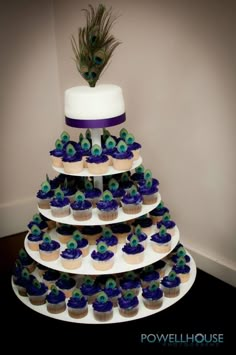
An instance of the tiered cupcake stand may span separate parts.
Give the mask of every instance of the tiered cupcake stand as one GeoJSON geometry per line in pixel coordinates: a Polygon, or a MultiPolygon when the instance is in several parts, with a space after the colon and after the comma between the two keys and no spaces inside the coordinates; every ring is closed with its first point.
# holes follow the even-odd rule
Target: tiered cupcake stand
{"type": "MultiPolygon", "coordinates": [[[[123,244],[119,244],[118,249],[115,255],[115,261],[113,267],[106,271],[98,271],[92,266],[91,259],[89,255],[83,259],[82,266],[74,270],[72,274],[77,280],[77,286],[81,285],[83,275],[93,275],[118,274],[128,271],[135,270],[154,263],[162,259],[167,261],[166,275],[170,271],[171,267],[168,263],[168,254],[154,252],[151,247],[150,242],[150,235],[155,232],[153,227],[153,233],[150,232],[148,245],[145,251],[144,259],[142,263],[133,265],[126,263],[123,258],[122,251],[123,244]]],[[[114,307],[112,319],[104,323],[118,323],[138,319],[152,315],[161,311],[171,306],[181,299],[190,289],[195,281],[196,273],[196,266],[192,256],[189,265],[191,269],[190,279],[187,282],[180,285],[180,291],[179,295],[173,298],[164,297],[162,306],[158,309],[149,309],[144,306],[140,291],[139,298],[139,310],[137,315],[129,318],[121,316],[117,307],[114,307]]],[[[50,210],[39,209],[39,212],[46,217],[56,222],[71,225],[83,226],[88,225],[105,225],[128,221],[136,218],[148,213],[156,207],[162,199],[159,193],[157,203],[150,205],[143,205],[140,213],[133,215],[126,214],[119,208],[118,218],[110,222],[103,222],[98,218],[96,208],[93,211],[93,216],[90,220],[81,222],[74,220],[72,216],[60,218],[56,218],[52,215],[50,210]]],[[[45,304],[38,306],[32,305],[27,297],[23,297],[19,295],[17,288],[12,281],[12,287],[16,295],[20,300],[24,304],[35,311],[49,317],[65,321],[84,324],[104,324],[94,318],[92,306],[89,305],[88,314],[84,317],[79,319],[75,319],[69,316],[67,310],[58,314],[49,313],[45,304]]],[[[61,264],[59,259],[55,261],[49,262],[44,261],[39,257],[39,253],[29,249],[26,241],[27,235],[25,241],[25,248],[28,254],[37,262],[49,268],[63,272],[69,272],[61,264]]],[[[94,185],[102,190],[103,188],[103,177],[89,174],[86,168],[81,173],[75,176],[85,176],[89,177],[93,176],[94,180],[94,185]]],[[[91,136],[93,144],[101,143],[101,129],[91,129],[91,136]]],[[[179,241],[180,235],[176,225],[174,234],[172,237],[170,254],[179,241]]],[[[121,172],[116,170],[111,166],[106,175],[110,175],[117,174],[121,172]]],[[[133,162],[132,170],[142,163],[142,157],[133,162]]],[[[50,235],[52,239],[57,239],[56,230],[51,230],[50,235]]],[[[64,174],[64,169],[54,168],[58,172],[64,174]]],[[[90,254],[96,246],[90,245],[90,254]]],[[[61,246],[61,252],[65,246],[61,246]]],[[[35,274],[39,279],[38,274],[35,274]]]]}

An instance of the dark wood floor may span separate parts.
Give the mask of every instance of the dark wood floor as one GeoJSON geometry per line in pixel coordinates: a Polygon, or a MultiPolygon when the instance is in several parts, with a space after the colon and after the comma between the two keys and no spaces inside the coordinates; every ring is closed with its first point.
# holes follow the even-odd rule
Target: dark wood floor
{"type": "MultiPolygon", "coordinates": [[[[195,352],[214,353],[223,353],[226,347],[233,345],[233,332],[235,320],[235,304],[236,298],[235,288],[199,270],[197,276],[196,281],[189,293],[173,306],[150,317],[120,324],[108,325],[83,325],[59,321],[46,317],[31,310],[21,303],[15,296],[11,288],[10,279],[12,267],[17,255],[18,251],[23,245],[25,233],[21,233],[17,235],[0,239],[0,248],[1,252],[0,265],[1,287],[0,297],[1,303],[1,324],[5,326],[0,340],[4,342],[4,333],[14,334],[12,342],[5,340],[9,350],[14,348],[28,346],[27,341],[28,336],[34,338],[35,346],[45,348],[47,342],[47,349],[58,351],[61,347],[61,342],[68,345],[68,351],[79,352],[82,341],[91,350],[96,350],[96,354],[112,354],[112,350],[106,342],[108,337],[115,348],[125,354],[129,350],[141,350],[141,354],[147,351],[163,353],[174,353],[178,350],[188,354],[195,352]],[[141,343],[141,334],[162,334],[166,335],[170,333],[180,335],[202,334],[208,336],[212,334],[223,334],[224,343],[216,345],[187,344],[165,345],[157,343],[141,343]],[[20,335],[19,329],[24,329],[24,337],[20,335]],[[229,318],[233,321],[233,326],[229,326],[229,318]]],[[[148,338],[152,341],[155,337],[151,336],[148,338]]]]}

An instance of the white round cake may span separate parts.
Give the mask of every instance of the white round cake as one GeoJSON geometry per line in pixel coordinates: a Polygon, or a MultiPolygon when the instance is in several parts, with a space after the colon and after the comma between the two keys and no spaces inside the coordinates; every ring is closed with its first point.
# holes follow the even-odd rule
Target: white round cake
{"type": "Polygon", "coordinates": [[[66,124],[73,127],[84,128],[103,128],[117,125],[125,121],[126,117],[125,114],[125,105],[122,90],[119,86],[108,84],[98,85],[94,87],[84,86],[73,87],[65,91],[65,116],[66,124]]]}

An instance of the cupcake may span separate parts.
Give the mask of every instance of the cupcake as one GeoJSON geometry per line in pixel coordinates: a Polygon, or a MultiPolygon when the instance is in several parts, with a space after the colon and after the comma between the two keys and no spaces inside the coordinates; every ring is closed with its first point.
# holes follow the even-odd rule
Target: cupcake
{"type": "Polygon", "coordinates": [[[143,200],[141,195],[137,190],[136,186],[133,185],[130,189],[130,190],[126,192],[126,194],[122,197],[121,201],[123,212],[129,214],[136,214],[142,211],[142,202],[143,200]]]}
{"type": "Polygon", "coordinates": [[[103,229],[102,235],[98,240],[97,238],[96,244],[98,244],[100,242],[105,242],[108,248],[108,250],[111,250],[114,254],[117,251],[118,239],[114,234],[113,236],[111,229],[107,227],[106,227],[104,228],[103,229]]]}
{"type": "Polygon", "coordinates": [[[109,269],[112,268],[112,267],[114,263],[114,254],[112,251],[108,250],[108,246],[103,242],[99,242],[97,245],[97,250],[95,250],[91,253],[92,263],[93,267],[97,270],[99,270],[104,271],[109,269]]]}
{"type": "Polygon", "coordinates": [[[147,217],[146,213],[145,215],[141,216],[138,218],[136,218],[132,224],[135,228],[138,225],[140,225],[141,228],[144,233],[148,235],[149,234],[152,232],[152,222],[151,218],[147,217]]]}
{"type": "Polygon", "coordinates": [[[108,183],[108,188],[109,190],[112,194],[113,198],[117,201],[118,205],[120,205],[121,198],[125,195],[125,190],[123,188],[119,188],[119,184],[116,179],[112,178],[108,183]]]}
{"type": "Polygon", "coordinates": [[[31,273],[35,270],[36,266],[36,265],[35,261],[31,258],[25,250],[26,249],[21,248],[19,252],[18,257],[23,268],[25,268],[31,273]]]}
{"type": "Polygon", "coordinates": [[[172,236],[175,234],[175,226],[176,226],[175,222],[170,219],[170,215],[167,211],[163,216],[162,221],[158,223],[157,224],[157,228],[160,229],[162,225],[163,226],[166,228],[168,233],[172,236]]]}
{"type": "Polygon", "coordinates": [[[76,229],[75,227],[70,225],[64,224],[62,224],[56,228],[56,232],[58,239],[60,243],[65,244],[72,239],[72,236],[76,229]]]}
{"type": "Polygon", "coordinates": [[[70,205],[72,213],[74,219],[78,221],[84,221],[89,220],[92,216],[92,204],[90,201],[86,200],[84,195],[81,191],[77,191],[76,195],[75,196],[75,201],[70,205]]]}
{"type": "Polygon", "coordinates": [[[127,317],[132,317],[136,315],[137,315],[139,308],[139,301],[136,295],[131,291],[126,291],[123,296],[118,299],[118,304],[119,312],[122,316],[127,317]]]}
{"type": "Polygon", "coordinates": [[[38,251],[39,249],[39,245],[43,242],[43,238],[44,232],[43,233],[37,225],[33,225],[31,228],[31,233],[27,235],[27,244],[30,250],[34,251],[38,251]]]}
{"type": "Polygon", "coordinates": [[[43,275],[43,281],[48,288],[50,289],[53,284],[54,286],[57,280],[58,280],[60,276],[60,272],[56,270],[50,269],[48,269],[43,275]]]}
{"type": "Polygon", "coordinates": [[[50,203],[53,197],[53,193],[54,194],[48,181],[46,181],[41,184],[41,189],[38,191],[36,196],[37,198],[38,207],[41,209],[50,209],[50,203]]]}
{"type": "Polygon", "coordinates": [[[112,232],[115,234],[118,239],[118,243],[121,244],[125,243],[128,235],[131,231],[131,228],[129,224],[123,223],[119,223],[115,224],[112,224],[111,227],[112,232]]]}
{"type": "Polygon", "coordinates": [[[108,157],[104,154],[102,154],[102,150],[100,146],[96,144],[91,148],[91,154],[86,160],[88,168],[89,173],[97,175],[101,175],[106,173],[108,169],[109,163],[108,157]]]}
{"type": "Polygon", "coordinates": [[[30,303],[34,305],[41,305],[45,303],[46,303],[46,298],[48,290],[48,288],[44,283],[40,282],[36,279],[35,278],[32,282],[27,285],[27,294],[29,298],[30,303]]]}
{"type": "Polygon", "coordinates": [[[43,237],[43,241],[39,246],[39,254],[41,259],[45,261],[53,261],[58,259],[60,254],[60,243],[54,240],[53,241],[49,235],[50,234],[45,233],[43,237]]]}
{"type": "Polygon", "coordinates": [[[146,169],[144,172],[144,177],[143,181],[141,178],[138,182],[138,186],[141,187],[144,185],[145,185],[146,180],[152,179],[151,180],[152,183],[151,186],[156,187],[160,186],[159,185],[159,181],[155,178],[152,177],[152,173],[150,169],[146,169]]]}
{"type": "Polygon", "coordinates": [[[87,239],[85,238],[83,238],[82,234],[78,231],[76,230],[73,234],[73,240],[75,240],[77,244],[77,248],[79,248],[81,250],[83,257],[87,256],[89,252],[89,244],[87,239]]]}
{"type": "Polygon", "coordinates": [[[152,180],[150,179],[146,179],[145,182],[145,184],[140,187],[138,189],[141,194],[143,198],[143,204],[147,205],[154,204],[157,202],[158,192],[158,187],[152,185],[152,180]]]}
{"type": "Polygon", "coordinates": [[[58,288],[59,289],[65,294],[66,298],[71,297],[73,290],[75,289],[76,283],[75,279],[74,279],[67,274],[66,273],[62,273],[60,277],[56,282],[55,284],[58,288]]]}
{"type": "Polygon", "coordinates": [[[142,293],[142,297],[144,305],[149,309],[157,309],[161,307],[163,302],[163,292],[159,287],[159,282],[155,281],[152,281],[148,286],[143,289],[142,293]]]}
{"type": "Polygon", "coordinates": [[[174,265],[172,269],[180,279],[182,284],[188,281],[190,277],[190,267],[187,265],[184,257],[179,257],[177,261],[176,265],[174,265]]]}
{"type": "Polygon", "coordinates": [[[168,275],[163,278],[161,282],[162,289],[164,293],[165,297],[169,297],[170,298],[178,296],[180,291],[180,285],[181,281],[174,271],[171,271],[168,275]]]}
{"type": "Polygon", "coordinates": [[[147,265],[149,266],[144,267],[140,274],[140,278],[141,282],[143,288],[147,287],[154,281],[155,281],[159,280],[160,276],[158,272],[154,270],[154,266],[152,265],[147,265]]]}
{"type": "Polygon", "coordinates": [[[130,233],[127,238],[127,242],[129,243],[133,235],[135,234],[138,238],[139,243],[144,247],[144,249],[146,248],[147,244],[147,236],[144,232],[143,233],[141,228],[140,225],[137,225],[135,229],[134,233],[130,233]]]}
{"type": "Polygon", "coordinates": [[[130,180],[130,176],[129,172],[125,172],[121,174],[119,182],[120,188],[122,188],[126,191],[128,190],[133,186],[133,182],[130,180]]]}
{"type": "Polygon", "coordinates": [[[75,194],[77,190],[75,183],[75,181],[71,180],[68,181],[68,180],[67,176],[64,180],[63,184],[60,185],[60,187],[63,193],[64,193],[64,197],[70,198],[69,199],[72,204],[73,200],[74,202],[75,194]]]}
{"type": "Polygon", "coordinates": [[[171,250],[171,236],[170,234],[166,232],[166,228],[163,226],[162,226],[159,231],[159,232],[152,235],[150,240],[151,242],[152,249],[156,252],[161,253],[169,253],[167,252],[171,250]]]}
{"type": "Polygon", "coordinates": [[[126,291],[130,291],[134,292],[135,295],[138,295],[141,287],[141,283],[140,280],[135,273],[136,272],[130,271],[128,273],[127,271],[123,277],[120,281],[120,285],[122,293],[123,295],[126,291]]]}
{"type": "Polygon", "coordinates": [[[62,159],[64,152],[63,148],[63,144],[61,140],[59,139],[57,139],[55,143],[55,149],[54,149],[50,151],[50,155],[52,159],[52,164],[54,167],[61,168],[63,167],[62,159]]]}
{"type": "Polygon", "coordinates": [[[49,313],[56,314],[63,312],[66,309],[65,294],[61,291],[54,285],[51,288],[51,292],[47,295],[46,299],[47,303],[47,310],[49,313]]]}
{"type": "Polygon", "coordinates": [[[155,225],[161,221],[163,216],[166,212],[169,212],[169,209],[165,207],[163,202],[161,201],[159,205],[156,208],[149,212],[150,218],[151,218],[154,225],[155,225]]]}
{"type": "Polygon", "coordinates": [[[113,305],[113,307],[116,307],[118,304],[118,299],[121,295],[121,291],[119,287],[117,286],[116,281],[112,278],[108,278],[105,284],[104,291],[113,305]]]}
{"type": "Polygon", "coordinates": [[[133,156],[133,160],[138,160],[140,156],[141,144],[137,142],[135,142],[135,138],[133,134],[128,133],[125,138],[125,141],[128,146],[129,150],[132,152],[133,156]]]}
{"type": "Polygon", "coordinates": [[[82,252],[77,246],[77,242],[74,240],[72,240],[67,243],[67,247],[61,254],[60,253],[62,266],[66,269],[70,269],[71,270],[76,269],[80,267],[82,263],[82,252]]]}
{"type": "Polygon", "coordinates": [[[64,171],[65,173],[72,174],[79,174],[83,169],[83,165],[82,156],[81,152],[77,151],[71,143],[69,143],[66,147],[62,160],[64,171]]]}
{"type": "Polygon", "coordinates": [[[85,180],[84,187],[85,187],[84,196],[85,194],[85,199],[91,202],[93,207],[96,207],[97,202],[100,200],[102,193],[100,189],[93,186],[92,182],[88,180],[85,180]]]}
{"type": "Polygon", "coordinates": [[[101,289],[97,282],[90,276],[85,276],[81,285],[80,289],[83,295],[88,299],[88,303],[91,304],[93,303],[96,298],[97,294],[101,291],[101,289]]]}
{"type": "Polygon", "coordinates": [[[28,224],[27,226],[30,231],[31,231],[32,226],[35,225],[43,232],[46,232],[48,228],[48,225],[46,221],[41,218],[40,214],[34,214],[33,218],[32,219],[28,224]]]}
{"type": "Polygon", "coordinates": [[[55,189],[54,198],[51,200],[50,205],[51,212],[54,217],[58,217],[61,218],[70,215],[70,202],[69,198],[65,197],[64,198],[64,194],[60,188],[55,189]]]}
{"type": "Polygon", "coordinates": [[[69,313],[70,317],[78,319],[85,317],[88,313],[88,303],[87,299],[83,296],[82,292],[78,289],[76,289],[72,292],[72,296],[69,299],[67,303],[68,315],[69,313]]]}
{"type": "Polygon", "coordinates": [[[134,155],[133,154],[128,147],[126,143],[122,140],[120,140],[116,147],[116,150],[113,152],[112,157],[112,162],[114,169],[115,169],[119,171],[125,170],[129,170],[132,168],[133,160],[134,155]]]}
{"type": "Polygon", "coordinates": [[[27,295],[27,289],[28,285],[32,283],[35,278],[35,276],[31,275],[27,269],[25,268],[23,268],[20,274],[15,280],[15,284],[18,290],[19,295],[26,297],[27,295]]]}
{"type": "Polygon", "coordinates": [[[109,136],[104,143],[103,148],[103,154],[107,155],[109,160],[109,165],[112,165],[112,156],[113,154],[116,150],[115,145],[116,147],[116,142],[114,138],[110,136],[109,136]]]}
{"type": "Polygon", "coordinates": [[[102,232],[102,227],[97,225],[93,226],[84,226],[81,231],[84,237],[88,240],[89,244],[90,245],[94,245],[96,244],[96,240],[101,236],[102,232]]]}
{"type": "Polygon", "coordinates": [[[125,244],[123,248],[122,248],[124,260],[129,264],[137,264],[141,263],[144,259],[144,249],[143,245],[140,244],[139,241],[138,237],[136,235],[132,235],[131,239],[130,237],[130,242],[125,244]]]}
{"type": "Polygon", "coordinates": [[[115,199],[114,200],[110,191],[107,190],[103,192],[102,197],[102,198],[97,204],[98,215],[99,219],[103,220],[104,221],[110,221],[116,219],[118,216],[118,204],[116,200],[115,199]]]}
{"type": "Polygon", "coordinates": [[[111,319],[113,315],[113,305],[111,301],[109,299],[105,292],[101,291],[97,296],[95,300],[92,305],[93,308],[93,312],[95,319],[101,322],[105,322],[111,319]]]}

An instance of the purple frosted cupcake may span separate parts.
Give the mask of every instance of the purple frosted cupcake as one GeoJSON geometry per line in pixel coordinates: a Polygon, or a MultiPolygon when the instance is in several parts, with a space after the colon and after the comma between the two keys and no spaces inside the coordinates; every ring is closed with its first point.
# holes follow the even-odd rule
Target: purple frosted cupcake
{"type": "Polygon", "coordinates": [[[100,200],[102,193],[100,189],[93,186],[92,182],[91,182],[88,180],[86,180],[84,184],[85,188],[84,195],[86,200],[90,201],[91,202],[93,207],[95,208],[98,201],[100,200]]]}
{"type": "Polygon", "coordinates": [[[101,200],[97,203],[98,215],[99,219],[103,220],[104,221],[110,221],[116,219],[118,216],[118,204],[116,200],[115,199],[114,200],[110,191],[107,190],[103,192],[102,196],[102,200],[101,200]]]}
{"type": "Polygon", "coordinates": [[[131,180],[136,183],[137,181],[137,183],[142,180],[144,180],[144,167],[145,166],[141,165],[135,168],[135,172],[131,175],[131,180]]]}
{"type": "Polygon", "coordinates": [[[144,267],[140,274],[140,278],[141,282],[143,288],[147,287],[154,281],[158,281],[160,277],[159,273],[158,272],[154,270],[154,266],[153,265],[149,265],[145,267],[144,267]]]}
{"type": "Polygon", "coordinates": [[[67,247],[61,254],[60,253],[62,266],[66,269],[70,269],[71,270],[76,269],[80,267],[82,263],[82,252],[77,246],[77,242],[74,240],[72,240],[67,243],[67,247]]]}
{"type": "Polygon", "coordinates": [[[74,146],[70,143],[68,144],[67,145],[65,151],[64,149],[64,154],[62,160],[63,165],[65,173],[73,174],[77,174],[81,172],[83,169],[83,163],[82,156],[81,152],[77,151],[74,146]]]}
{"type": "Polygon", "coordinates": [[[97,245],[97,251],[95,250],[91,253],[92,263],[95,269],[98,270],[102,271],[110,269],[113,266],[114,262],[114,254],[112,251],[108,250],[108,246],[103,242],[99,242],[97,245]]]}
{"type": "Polygon", "coordinates": [[[21,296],[26,297],[27,295],[27,287],[32,283],[36,276],[30,275],[29,271],[25,268],[23,268],[19,276],[17,276],[15,280],[15,284],[17,287],[18,291],[21,296]]]}
{"type": "Polygon", "coordinates": [[[55,190],[54,197],[50,203],[51,212],[54,217],[59,217],[59,218],[68,216],[70,213],[70,202],[69,198],[65,197],[64,198],[64,194],[60,188],[58,188],[55,190]]]}
{"type": "Polygon", "coordinates": [[[70,225],[64,224],[63,224],[56,228],[56,230],[57,236],[60,242],[61,243],[65,244],[72,239],[72,236],[74,232],[76,229],[75,227],[70,225]]]}
{"type": "Polygon", "coordinates": [[[139,308],[139,302],[137,296],[131,291],[126,291],[123,296],[118,299],[118,305],[120,314],[125,317],[131,317],[137,315],[139,308]]]}
{"type": "Polygon", "coordinates": [[[94,301],[92,305],[93,309],[93,313],[96,320],[103,322],[105,322],[111,319],[113,315],[113,305],[111,301],[109,299],[105,292],[101,291],[97,296],[95,301],[94,301]]]}
{"type": "Polygon", "coordinates": [[[116,147],[116,141],[113,137],[109,136],[108,136],[104,143],[103,148],[103,154],[107,155],[109,160],[109,165],[112,165],[112,157],[116,150],[115,145],[116,147]]]}
{"type": "Polygon", "coordinates": [[[180,257],[177,261],[176,265],[174,265],[172,269],[180,279],[182,283],[184,283],[188,281],[190,277],[190,267],[187,265],[184,257],[180,257]]]}
{"type": "Polygon", "coordinates": [[[125,190],[123,188],[119,188],[119,184],[116,179],[112,178],[108,183],[108,188],[110,192],[111,192],[113,197],[118,203],[120,205],[121,198],[125,195],[125,190]]]}
{"type": "Polygon", "coordinates": [[[161,282],[163,292],[164,292],[165,297],[169,297],[170,298],[178,296],[180,291],[180,285],[181,281],[174,271],[171,271],[168,275],[163,278],[161,282]]]}
{"type": "Polygon", "coordinates": [[[142,196],[137,190],[136,186],[133,185],[130,189],[130,190],[126,192],[126,193],[121,200],[122,208],[124,212],[124,213],[131,214],[136,214],[142,211],[142,200],[143,202],[142,196]]]}
{"type": "Polygon", "coordinates": [[[46,232],[48,228],[48,225],[45,220],[43,220],[39,214],[34,214],[33,218],[32,219],[28,224],[27,226],[30,231],[33,225],[36,225],[41,231],[46,232]]]}
{"type": "Polygon", "coordinates": [[[96,244],[96,240],[101,236],[102,232],[102,227],[97,225],[93,226],[93,225],[89,226],[84,226],[81,231],[81,232],[83,235],[88,241],[90,245],[92,245],[96,244]]]}
{"type": "Polygon", "coordinates": [[[151,242],[152,249],[156,252],[161,253],[167,253],[171,248],[171,236],[170,234],[166,232],[166,228],[163,226],[162,226],[159,231],[159,232],[152,235],[150,240],[151,242]]]}
{"type": "Polygon", "coordinates": [[[155,281],[152,281],[147,287],[143,289],[142,293],[142,297],[144,305],[148,308],[151,309],[157,309],[161,307],[163,302],[163,292],[159,287],[159,282],[155,281]]]}
{"type": "Polygon", "coordinates": [[[175,229],[176,223],[172,220],[170,219],[170,215],[167,211],[163,216],[162,221],[158,223],[157,224],[157,228],[160,229],[162,225],[163,226],[167,229],[167,232],[173,236],[175,233],[175,229]]]}
{"type": "Polygon", "coordinates": [[[41,189],[38,191],[36,196],[37,198],[38,207],[42,209],[50,209],[50,203],[53,197],[54,193],[51,189],[50,183],[47,181],[46,181],[41,184],[41,189]]]}
{"type": "Polygon", "coordinates": [[[57,314],[62,312],[66,310],[65,294],[61,291],[54,285],[51,288],[51,292],[46,296],[47,304],[47,309],[49,313],[57,314]]]}
{"type": "Polygon", "coordinates": [[[84,195],[81,191],[77,191],[76,195],[75,196],[75,201],[70,205],[71,207],[73,218],[78,221],[82,221],[89,220],[92,216],[92,204],[90,201],[86,200],[84,195]]]}
{"type": "Polygon", "coordinates": [[[27,242],[29,249],[31,249],[33,251],[38,251],[39,249],[39,245],[43,242],[43,238],[44,232],[40,231],[42,230],[36,225],[33,225],[31,228],[31,232],[27,237],[27,242]]]}
{"type": "Polygon", "coordinates": [[[55,282],[59,279],[60,275],[60,272],[56,270],[49,269],[46,271],[45,272],[43,276],[43,281],[49,289],[50,289],[52,285],[55,285],[55,282]]]}
{"type": "Polygon", "coordinates": [[[83,296],[82,292],[78,289],[75,289],[72,294],[72,295],[68,301],[67,304],[68,314],[73,318],[78,319],[82,318],[86,316],[88,312],[88,303],[87,299],[83,296]]]}
{"type": "Polygon", "coordinates": [[[35,262],[29,255],[25,250],[24,248],[21,248],[19,252],[18,257],[20,261],[23,268],[25,268],[31,273],[35,270],[36,266],[36,264],[35,262]]]}
{"type": "Polygon", "coordinates": [[[102,150],[100,146],[96,144],[91,148],[91,155],[87,157],[86,161],[87,163],[89,173],[97,175],[101,175],[106,173],[108,169],[109,164],[109,160],[107,156],[108,155],[102,154],[102,150]]]}
{"type": "Polygon", "coordinates": [[[120,140],[116,147],[116,148],[112,155],[112,162],[114,169],[118,170],[119,171],[125,170],[129,170],[132,168],[133,160],[134,156],[132,152],[128,147],[126,143],[122,140],[120,140]]]}
{"type": "Polygon", "coordinates": [[[129,149],[133,154],[133,158],[134,160],[138,160],[140,156],[141,144],[137,142],[135,142],[135,138],[133,134],[128,133],[125,138],[125,141],[129,149]]]}
{"type": "Polygon", "coordinates": [[[130,242],[131,239],[134,234],[138,237],[138,240],[141,245],[145,248],[146,248],[147,244],[147,237],[146,233],[142,232],[142,230],[140,226],[141,225],[137,225],[135,229],[134,233],[130,233],[127,238],[127,242],[130,242]]]}
{"type": "Polygon", "coordinates": [[[85,238],[83,238],[82,234],[78,231],[76,230],[73,234],[73,239],[75,240],[77,244],[77,248],[79,248],[81,250],[83,257],[87,256],[89,252],[89,244],[87,239],[85,238]]]}
{"type": "Polygon", "coordinates": [[[129,224],[123,223],[118,223],[116,224],[112,224],[111,227],[112,232],[115,234],[118,239],[119,244],[122,244],[126,242],[126,239],[128,235],[131,231],[131,228],[129,224]]]}
{"type": "Polygon", "coordinates": [[[39,254],[41,259],[45,261],[53,261],[58,259],[60,254],[60,243],[56,241],[51,239],[50,235],[45,233],[43,237],[43,241],[39,246],[39,254]]]}
{"type": "Polygon", "coordinates": [[[56,167],[62,168],[63,166],[62,159],[64,152],[63,148],[63,144],[61,140],[59,139],[57,139],[55,143],[55,147],[54,149],[50,151],[50,155],[52,159],[52,164],[55,168],[56,167]]]}
{"type": "Polygon", "coordinates": [[[141,263],[144,259],[144,249],[143,245],[140,244],[139,241],[138,237],[136,235],[132,235],[131,239],[130,237],[130,242],[125,244],[123,248],[122,247],[123,254],[125,261],[129,264],[137,264],[141,263]]]}
{"type": "Polygon", "coordinates": [[[140,226],[142,230],[145,234],[150,234],[152,231],[152,219],[150,218],[145,214],[145,215],[139,217],[135,219],[133,223],[132,222],[132,226],[136,227],[137,225],[141,225],[140,226]]]}
{"type": "Polygon", "coordinates": [[[29,298],[29,301],[34,305],[41,305],[45,303],[48,290],[48,288],[44,283],[40,282],[36,279],[35,278],[32,282],[27,285],[27,294],[29,298]]]}
{"type": "Polygon", "coordinates": [[[138,279],[137,275],[132,271],[125,273],[124,277],[120,280],[120,285],[123,295],[126,291],[130,291],[134,292],[135,295],[138,295],[141,287],[141,283],[139,277],[138,279]]]}

